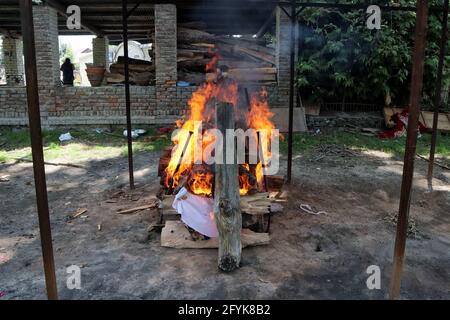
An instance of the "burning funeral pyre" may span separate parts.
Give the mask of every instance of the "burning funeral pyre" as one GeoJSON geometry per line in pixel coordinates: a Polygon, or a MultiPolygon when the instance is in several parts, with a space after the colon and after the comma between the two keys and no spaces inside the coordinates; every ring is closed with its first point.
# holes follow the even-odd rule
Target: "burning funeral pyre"
{"type": "Polygon", "coordinates": [[[239,195],[245,196],[268,191],[269,186],[267,180],[266,165],[272,158],[272,142],[274,137],[278,140],[278,133],[271,119],[273,115],[268,104],[268,93],[264,88],[250,96],[239,85],[235,80],[228,76],[228,67],[219,65],[219,60],[216,56],[205,68],[215,72],[209,74],[208,81],[201,85],[188,102],[189,110],[185,119],[177,121],[177,128],[172,137],[174,145],[170,152],[170,157],[162,158],[160,164],[161,183],[166,195],[175,195],[172,206],[181,216],[183,222],[189,227],[207,237],[217,237],[212,210],[214,194],[215,163],[217,154],[216,145],[217,139],[215,117],[215,110],[217,103],[228,103],[233,110],[235,117],[235,128],[247,136],[243,142],[241,150],[243,160],[239,160],[239,150],[236,150],[239,168],[239,195]]]}

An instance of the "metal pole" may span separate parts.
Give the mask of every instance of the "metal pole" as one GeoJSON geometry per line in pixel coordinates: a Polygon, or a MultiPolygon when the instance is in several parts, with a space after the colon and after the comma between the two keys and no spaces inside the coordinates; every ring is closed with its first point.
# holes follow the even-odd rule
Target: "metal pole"
{"type": "Polygon", "coordinates": [[[434,164],[437,135],[439,111],[442,104],[441,91],[442,93],[442,80],[446,47],[447,36],[448,22],[448,17],[449,5],[448,0],[445,0],[443,6],[443,15],[441,36],[440,49],[438,68],[436,83],[436,88],[434,99],[434,107],[432,135],[431,142],[429,159],[428,172],[427,176],[429,189],[432,190],[432,184],[434,164]]]}
{"type": "Polygon", "coordinates": [[[410,99],[410,104],[403,172],[400,200],[395,244],[390,292],[390,299],[398,299],[400,295],[400,287],[406,241],[413,178],[414,170],[414,160],[416,153],[416,148],[418,128],[418,123],[420,111],[420,101],[423,82],[423,66],[425,49],[428,12],[428,0],[417,0],[417,6],[415,36],[415,42],[413,58],[410,99]]]}
{"type": "Polygon", "coordinates": [[[36,62],[34,31],[33,17],[31,0],[20,0],[21,27],[23,39],[23,50],[25,62],[26,85],[29,122],[35,186],[39,224],[42,252],[47,294],[49,300],[58,300],[52,241],[47,192],[42,140],[38,86],[36,62]]]}
{"type": "Polygon", "coordinates": [[[290,81],[289,104],[289,111],[288,144],[288,152],[287,175],[287,183],[291,184],[292,173],[293,141],[293,124],[294,102],[294,94],[295,60],[295,33],[296,11],[296,0],[291,0],[291,10],[290,17],[291,21],[290,34],[291,37],[290,42],[290,81]]]}
{"type": "Polygon", "coordinates": [[[128,152],[129,178],[130,189],[134,189],[134,173],[133,160],[132,137],[132,133],[130,104],[130,90],[129,77],[128,44],[128,22],[127,24],[128,15],[127,0],[122,0],[122,14],[123,32],[124,54],[124,65],[125,87],[126,116],[128,152]]]}

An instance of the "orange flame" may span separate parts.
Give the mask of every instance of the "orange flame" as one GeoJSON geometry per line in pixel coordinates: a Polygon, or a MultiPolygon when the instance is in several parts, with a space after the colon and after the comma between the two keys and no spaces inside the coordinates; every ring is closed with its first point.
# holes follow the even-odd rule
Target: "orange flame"
{"type": "Polygon", "coordinates": [[[194,193],[198,195],[209,197],[213,196],[212,195],[212,185],[214,181],[214,177],[212,173],[207,173],[201,172],[203,173],[196,173],[189,181],[188,186],[189,184],[189,189],[194,193]]]}
{"type": "MultiPolygon", "coordinates": [[[[175,144],[169,164],[165,171],[165,187],[174,188],[180,183],[181,177],[189,174],[187,185],[190,191],[195,194],[210,197],[213,189],[214,176],[212,172],[198,171],[193,171],[194,161],[195,139],[202,139],[202,152],[209,145],[215,141],[215,136],[206,132],[198,132],[202,136],[197,138],[196,125],[199,121],[204,124],[210,123],[214,115],[214,109],[213,100],[231,103],[237,112],[238,96],[238,86],[236,82],[229,79],[224,79],[220,81],[203,83],[192,95],[188,102],[189,110],[188,117],[185,121],[177,120],[177,127],[182,128],[173,139],[175,144]]],[[[246,116],[248,127],[260,131],[265,129],[268,134],[261,135],[261,149],[265,161],[271,157],[270,146],[270,139],[272,131],[275,127],[271,120],[273,114],[270,110],[267,100],[268,96],[267,92],[264,88],[259,94],[251,96],[250,109],[246,116]]],[[[243,164],[245,169],[255,174],[259,191],[263,189],[264,177],[263,165],[260,160],[257,165],[251,168],[249,164],[243,164]]],[[[246,195],[254,187],[251,183],[248,174],[239,174],[240,195],[246,195]]],[[[208,71],[216,67],[220,56],[216,55],[206,67],[208,71]]],[[[204,162],[208,160],[203,158],[206,154],[201,156],[204,162]]]]}
{"type": "MultiPolygon", "coordinates": [[[[165,186],[174,188],[178,185],[181,177],[192,169],[194,162],[195,141],[196,135],[188,133],[197,131],[196,124],[200,122],[207,123],[211,120],[214,114],[214,110],[213,106],[208,106],[208,102],[214,98],[216,100],[230,103],[235,107],[237,106],[238,94],[238,87],[236,82],[232,81],[223,81],[218,83],[210,82],[201,85],[188,101],[189,111],[189,118],[185,121],[177,121],[177,126],[186,130],[180,130],[173,139],[175,146],[168,166],[165,171],[165,186]],[[185,154],[182,154],[186,144],[187,146],[185,154]]],[[[198,174],[198,176],[194,176],[188,184],[191,192],[198,195],[211,196],[213,176],[198,174]]],[[[202,151],[210,144],[214,142],[214,136],[205,132],[201,132],[202,144],[202,151]]],[[[205,161],[208,159],[201,159],[205,161]]]]}
{"type": "Polygon", "coordinates": [[[264,187],[264,173],[262,160],[264,160],[265,165],[272,155],[270,149],[270,141],[272,134],[272,130],[276,128],[271,119],[274,115],[270,110],[268,102],[268,94],[265,88],[262,88],[258,95],[252,95],[250,103],[250,109],[247,115],[248,126],[259,132],[258,147],[259,148],[258,153],[260,157],[259,161],[256,167],[256,173],[257,183],[260,191],[262,191],[264,187]],[[261,134],[264,129],[265,134],[261,134]],[[263,158],[261,159],[261,153],[263,158]]]}

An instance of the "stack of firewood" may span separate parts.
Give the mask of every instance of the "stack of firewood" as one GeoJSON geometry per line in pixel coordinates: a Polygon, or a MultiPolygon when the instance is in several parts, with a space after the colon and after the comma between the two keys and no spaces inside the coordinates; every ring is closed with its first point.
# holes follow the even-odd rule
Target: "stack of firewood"
{"type": "MultiPolygon", "coordinates": [[[[155,76],[155,69],[153,64],[149,61],[129,58],[128,61],[129,65],[130,83],[136,85],[145,86],[153,84],[155,76]]],[[[125,78],[124,63],[125,61],[123,56],[121,56],[116,63],[111,64],[110,71],[105,74],[106,82],[111,85],[112,84],[119,84],[125,82],[125,78]]]]}
{"type": "Polygon", "coordinates": [[[225,65],[229,67],[229,75],[234,78],[239,82],[248,82],[266,84],[270,84],[276,82],[276,77],[277,71],[275,67],[275,50],[262,44],[260,40],[249,38],[236,38],[225,36],[216,36],[203,30],[206,27],[201,23],[191,23],[178,26],[178,80],[198,84],[203,83],[207,78],[207,74],[206,66],[211,60],[214,55],[219,54],[219,65],[225,65]]]}

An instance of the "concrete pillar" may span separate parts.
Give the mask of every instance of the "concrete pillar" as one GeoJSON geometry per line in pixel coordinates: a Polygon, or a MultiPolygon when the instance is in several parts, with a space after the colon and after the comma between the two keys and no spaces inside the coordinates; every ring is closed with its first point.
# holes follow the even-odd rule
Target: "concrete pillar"
{"type": "Polygon", "coordinates": [[[93,64],[99,66],[105,66],[108,70],[109,64],[109,41],[108,37],[95,37],[97,38],[93,38],[92,46],[93,50],[93,64]]]}
{"type": "MultiPolygon", "coordinates": [[[[278,7],[276,14],[276,64],[277,68],[278,90],[278,96],[279,104],[288,107],[290,78],[290,56],[291,26],[290,19],[283,10],[278,7]]],[[[294,46],[298,47],[297,41],[295,41],[294,46]]]]}
{"type": "Polygon", "coordinates": [[[7,85],[12,86],[19,86],[24,85],[24,74],[23,51],[23,44],[21,38],[6,37],[6,35],[3,39],[3,51],[5,71],[6,75],[6,79],[7,85]]]}
{"type": "Polygon", "coordinates": [[[172,4],[155,4],[154,15],[155,13],[155,40],[154,42],[155,58],[156,94],[158,115],[162,116],[172,114],[173,110],[169,110],[176,107],[176,98],[177,64],[177,13],[176,6],[172,4]]]}

